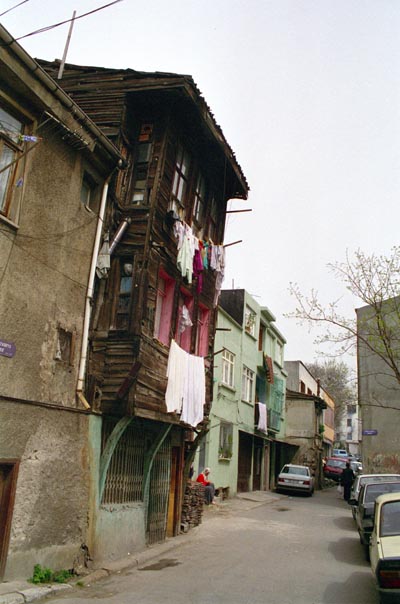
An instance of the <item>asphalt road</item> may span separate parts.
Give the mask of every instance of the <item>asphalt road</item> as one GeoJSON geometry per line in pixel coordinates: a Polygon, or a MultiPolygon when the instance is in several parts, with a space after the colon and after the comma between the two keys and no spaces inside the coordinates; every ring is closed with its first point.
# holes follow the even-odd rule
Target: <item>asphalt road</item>
{"type": "Polygon", "coordinates": [[[48,598],[46,602],[65,604],[82,604],[100,601],[110,604],[328,604],[377,604],[378,600],[369,566],[365,560],[349,507],[333,489],[315,493],[314,497],[286,496],[267,504],[237,508],[221,508],[207,509],[204,521],[192,538],[167,554],[144,565],[110,577],[90,586],[75,590],[63,596],[48,598]]]}

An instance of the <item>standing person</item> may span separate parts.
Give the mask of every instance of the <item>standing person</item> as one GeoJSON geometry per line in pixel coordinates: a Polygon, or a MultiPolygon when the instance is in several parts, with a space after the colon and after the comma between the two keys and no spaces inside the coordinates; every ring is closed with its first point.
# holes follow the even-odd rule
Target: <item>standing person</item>
{"type": "Polygon", "coordinates": [[[215,487],[213,483],[208,480],[208,477],[210,473],[210,468],[206,467],[199,475],[195,481],[201,483],[205,486],[205,502],[207,505],[214,504],[215,487]]]}
{"type": "Polygon", "coordinates": [[[341,485],[343,486],[344,492],[343,496],[345,501],[349,501],[350,497],[351,488],[355,477],[354,473],[350,466],[350,462],[346,462],[346,466],[341,475],[340,480],[341,485]]]}

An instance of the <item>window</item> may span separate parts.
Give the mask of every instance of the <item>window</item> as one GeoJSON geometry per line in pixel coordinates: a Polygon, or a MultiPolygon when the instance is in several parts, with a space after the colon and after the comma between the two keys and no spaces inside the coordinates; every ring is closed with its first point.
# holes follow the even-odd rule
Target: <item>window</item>
{"type": "Polygon", "coordinates": [[[136,158],[133,172],[131,204],[137,205],[141,204],[148,203],[148,198],[147,183],[149,162],[151,158],[153,125],[151,124],[142,124],[138,139],[136,154],[136,158]]]}
{"type": "Polygon", "coordinates": [[[172,209],[176,211],[182,219],[184,216],[185,199],[188,186],[188,180],[190,164],[190,157],[183,147],[179,146],[176,159],[172,191],[172,209]]]}
{"type": "Polygon", "coordinates": [[[245,331],[250,334],[250,335],[255,336],[256,316],[255,312],[251,310],[251,308],[246,306],[245,315],[245,331]]]}
{"type": "Polygon", "coordinates": [[[85,207],[89,209],[92,209],[94,195],[95,187],[96,189],[96,184],[92,177],[87,173],[85,172],[83,176],[81,188],[81,200],[85,207]]]}
{"type": "Polygon", "coordinates": [[[127,329],[129,325],[129,313],[131,302],[132,285],[133,275],[133,264],[126,260],[121,260],[120,267],[119,286],[117,307],[116,314],[116,329],[127,329]]]}
{"type": "Polygon", "coordinates": [[[243,366],[242,383],[242,400],[248,402],[252,402],[253,398],[254,380],[254,372],[245,366],[243,366]]]}
{"type": "Polygon", "coordinates": [[[22,140],[21,136],[24,128],[23,124],[0,106],[0,213],[8,217],[11,203],[12,190],[17,181],[18,159],[22,152],[22,140]]]}
{"type": "Polygon", "coordinates": [[[57,337],[57,348],[56,352],[55,359],[71,366],[73,365],[74,358],[75,346],[76,334],[65,330],[59,326],[57,337]]]}
{"type": "Polygon", "coordinates": [[[210,208],[209,225],[208,234],[209,238],[215,243],[217,243],[219,238],[218,233],[218,213],[217,202],[215,197],[211,198],[210,208]]]}
{"type": "Polygon", "coordinates": [[[284,362],[283,360],[284,356],[283,352],[284,352],[283,344],[281,342],[277,341],[276,342],[276,359],[275,359],[280,366],[283,367],[284,362]]]}
{"type": "Polygon", "coordinates": [[[208,355],[209,339],[209,330],[210,310],[202,305],[199,305],[198,316],[198,320],[196,340],[196,355],[204,357],[208,355]]]}
{"type": "Polygon", "coordinates": [[[175,284],[174,280],[167,275],[164,271],[160,271],[157,290],[156,310],[154,330],[154,335],[159,341],[168,346],[170,342],[170,331],[174,298],[175,284]]]}
{"type": "Polygon", "coordinates": [[[222,383],[232,388],[234,387],[234,373],[235,355],[228,351],[229,350],[224,349],[222,353],[222,383]]]}
{"type": "Polygon", "coordinates": [[[194,301],[192,296],[189,295],[183,288],[180,293],[179,300],[178,313],[175,339],[181,348],[190,353],[191,351],[192,322],[194,301]]]}
{"type": "Polygon", "coordinates": [[[203,222],[205,213],[206,193],[206,185],[203,176],[199,174],[196,185],[195,192],[193,211],[193,219],[196,226],[201,227],[203,222]]]}
{"type": "Polygon", "coordinates": [[[231,459],[233,452],[232,448],[233,444],[233,429],[232,424],[225,422],[221,422],[220,427],[219,452],[219,459],[231,459]]]}

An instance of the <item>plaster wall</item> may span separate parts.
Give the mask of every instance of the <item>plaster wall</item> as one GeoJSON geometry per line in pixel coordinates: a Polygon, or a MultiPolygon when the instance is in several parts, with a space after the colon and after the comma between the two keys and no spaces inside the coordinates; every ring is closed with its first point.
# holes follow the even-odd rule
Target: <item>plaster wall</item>
{"type": "Polygon", "coordinates": [[[87,522],[89,471],[87,443],[88,415],[4,401],[0,399],[0,458],[20,460],[8,556],[4,580],[32,576],[33,566],[38,563],[53,569],[72,568],[80,553],[80,546],[87,541],[87,522]]]}
{"type": "MultiPolygon", "coordinates": [[[[1,392],[11,397],[68,405],[75,404],[74,397],[80,348],[85,296],[97,216],[87,211],[79,198],[85,164],[81,154],[64,142],[59,134],[48,126],[39,132],[44,139],[27,158],[22,202],[18,222],[18,231],[10,230],[9,236],[1,239],[13,240],[13,245],[0,250],[7,266],[0,291],[0,307],[2,318],[0,338],[15,344],[16,352],[13,358],[0,356],[1,392]],[[71,358],[66,361],[57,360],[58,327],[73,334],[75,345],[71,358]]],[[[100,184],[96,196],[101,194],[100,184]]]]}

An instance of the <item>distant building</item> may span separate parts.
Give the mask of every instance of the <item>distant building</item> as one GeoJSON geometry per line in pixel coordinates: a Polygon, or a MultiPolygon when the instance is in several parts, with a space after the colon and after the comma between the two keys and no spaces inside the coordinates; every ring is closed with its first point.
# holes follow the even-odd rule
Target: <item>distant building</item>
{"type": "Polygon", "coordinates": [[[210,427],[198,456],[198,470],[208,465],[212,470],[212,478],[217,488],[221,488],[233,495],[238,492],[269,489],[274,486],[277,473],[286,458],[284,450],[287,446],[282,437],[284,433],[284,404],[286,377],[284,366],[284,348],[286,341],[275,325],[275,317],[268,308],[260,306],[250,294],[242,289],[221,291],[215,343],[214,393],[210,417],[210,427]]]}
{"type": "Polygon", "coordinates": [[[400,298],[396,297],[385,301],[382,305],[379,317],[372,306],[365,306],[356,310],[357,315],[358,343],[357,358],[358,380],[358,399],[362,433],[361,451],[364,469],[369,472],[393,472],[400,473],[400,460],[398,426],[400,415],[400,385],[394,370],[389,368],[384,359],[388,356],[382,344],[380,351],[381,341],[377,329],[382,326],[382,315],[386,330],[389,334],[390,345],[394,351],[398,351],[398,336],[400,328],[400,298]],[[364,343],[371,337],[374,352],[364,343]]]}

